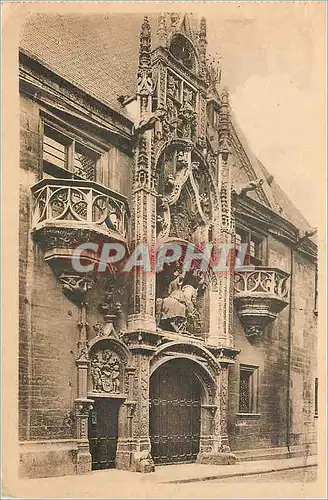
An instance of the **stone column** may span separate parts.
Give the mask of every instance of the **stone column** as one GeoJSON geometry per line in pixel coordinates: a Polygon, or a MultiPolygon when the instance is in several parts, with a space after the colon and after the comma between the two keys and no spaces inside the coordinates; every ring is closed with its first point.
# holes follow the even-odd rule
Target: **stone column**
{"type": "Polygon", "coordinates": [[[87,389],[88,371],[90,363],[88,352],[88,333],[87,310],[87,305],[83,298],[80,307],[80,321],[78,325],[80,331],[78,345],[78,353],[76,361],[77,369],[77,398],[74,403],[74,412],[76,424],[76,437],[78,441],[77,463],[77,474],[83,474],[91,471],[92,463],[91,455],[89,450],[88,431],[88,425],[89,413],[92,408],[93,400],[89,400],[87,396],[87,389]]]}

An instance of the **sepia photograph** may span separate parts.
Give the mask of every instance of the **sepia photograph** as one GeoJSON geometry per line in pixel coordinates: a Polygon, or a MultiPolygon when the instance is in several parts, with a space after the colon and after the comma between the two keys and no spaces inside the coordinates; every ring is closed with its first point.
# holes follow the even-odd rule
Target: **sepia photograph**
{"type": "Polygon", "coordinates": [[[325,498],[326,386],[325,262],[326,60],[326,2],[21,2],[4,2],[2,9],[3,65],[3,293],[3,498],[325,498]]]}

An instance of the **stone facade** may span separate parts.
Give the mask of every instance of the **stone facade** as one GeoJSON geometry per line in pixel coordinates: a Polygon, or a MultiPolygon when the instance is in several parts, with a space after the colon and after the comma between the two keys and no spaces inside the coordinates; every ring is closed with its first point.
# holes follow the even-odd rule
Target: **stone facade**
{"type": "MultiPolygon", "coordinates": [[[[20,263],[19,432],[21,451],[21,475],[34,477],[86,473],[92,469],[93,430],[100,426],[98,410],[101,401],[108,401],[115,409],[116,435],[106,434],[109,443],[115,441],[114,454],[107,462],[121,469],[150,473],[154,469],[152,421],[151,377],[165,366],[183,367],[200,386],[195,404],[200,410],[200,424],[193,461],[204,463],[233,463],[237,458],[308,453],[315,448],[316,438],[315,392],[317,335],[316,296],[316,249],[307,224],[297,225],[278,199],[274,180],[250,152],[230,113],[229,94],[220,84],[220,68],[207,62],[205,18],[195,27],[189,15],[167,14],[139,20],[135,46],[139,43],[133,95],[112,95],[108,81],[108,102],[96,97],[91,88],[61,72],[56,61],[47,61],[35,37],[43,37],[37,23],[47,24],[47,16],[32,19],[21,42],[20,58],[21,124],[20,203],[20,263]],[[161,273],[133,271],[127,275],[114,266],[100,272],[77,273],[72,267],[72,254],[78,243],[121,243],[130,253],[143,242],[152,248],[166,241],[178,242],[186,253],[189,242],[200,245],[217,241],[237,248],[246,236],[253,270],[242,273],[208,271],[204,277],[194,268],[182,277],[179,264],[161,273]],[[182,307],[175,290],[183,297],[182,307]]],[[[65,20],[59,37],[72,36],[74,29],[65,20]]],[[[99,263],[99,253],[90,251],[84,263],[99,263]]],[[[122,20],[106,17],[105,26],[122,20]]]]}

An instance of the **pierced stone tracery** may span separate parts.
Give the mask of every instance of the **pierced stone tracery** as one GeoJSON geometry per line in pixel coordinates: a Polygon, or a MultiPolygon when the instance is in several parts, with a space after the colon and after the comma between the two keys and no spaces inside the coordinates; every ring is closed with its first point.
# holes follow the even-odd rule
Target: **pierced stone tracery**
{"type": "Polygon", "coordinates": [[[162,239],[168,236],[181,238],[190,241],[194,240],[193,234],[199,226],[208,226],[213,220],[213,199],[216,195],[212,180],[207,167],[200,157],[195,154],[188,144],[180,147],[172,145],[166,149],[160,158],[157,167],[157,183],[159,195],[157,201],[157,234],[162,239]]]}

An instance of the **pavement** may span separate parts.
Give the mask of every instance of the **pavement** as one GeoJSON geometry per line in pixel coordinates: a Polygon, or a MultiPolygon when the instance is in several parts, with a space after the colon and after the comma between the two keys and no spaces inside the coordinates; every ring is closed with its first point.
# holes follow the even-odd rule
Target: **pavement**
{"type": "Polygon", "coordinates": [[[317,456],[309,456],[287,459],[238,462],[234,465],[219,465],[185,464],[157,466],[155,472],[147,474],[136,473],[114,469],[98,471],[93,471],[86,475],[70,475],[59,477],[28,479],[20,479],[15,482],[14,489],[6,487],[7,493],[3,492],[7,496],[19,498],[165,498],[192,497],[196,498],[202,487],[209,487],[207,495],[212,498],[212,487],[214,492],[215,480],[235,477],[242,486],[243,477],[247,476],[271,473],[279,471],[298,470],[306,468],[316,468],[317,462],[317,456]]]}
{"type": "Polygon", "coordinates": [[[155,473],[151,474],[150,480],[162,483],[185,483],[212,480],[214,479],[232,477],[239,477],[247,475],[266,473],[290,469],[298,469],[317,465],[317,456],[300,457],[296,458],[273,460],[252,461],[238,462],[234,465],[214,465],[192,464],[170,465],[157,467],[155,473]]]}

